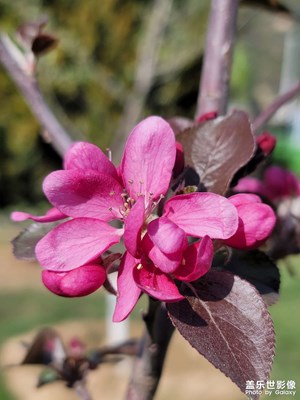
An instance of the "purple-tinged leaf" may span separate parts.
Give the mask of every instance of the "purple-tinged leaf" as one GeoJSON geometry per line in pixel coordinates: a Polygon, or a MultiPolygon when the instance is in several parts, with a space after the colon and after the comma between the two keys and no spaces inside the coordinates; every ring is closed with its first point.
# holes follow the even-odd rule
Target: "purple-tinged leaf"
{"type": "Polygon", "coordinates": [[[267,306],[271,306],[277,302],[279,297],[280,279],[280,275],[279,270],[275,263],[263,252],[259,250],[245,251],[233,250],[228,262],[224,262],[217,256],[214,261],[216,268],[229,271],[250,282],[260,293],[267,306]]]}
{"type": "Polygon", "coordinates": [[[60,220],[59,222],[43,223],[34,223],[30,225],[21,232],[17,237],[12,240],[13,249],[13,253],[16,258],[21,260],[32,261],[36,261],[35,251],[35,247],[38,241],[40,240],[49,232],[61,222],[60,220]]]}
{"type": "MultiPolygon", "coordinates": [[[[228,272],[210,271],[190,288],[186,286],[181,293],[186,296],[186,300],[166,305],[172,322],[184,338],[201,354],[217,368],[227,376],[245,393],[246,381],[264,381],[268,380],[274,354],[275,340],[272,320],[262,299],[254,287],[247,282],[228,272]]],[[[252,399],[257,400],[259,395],[254,395],[252,399]]]]}
{"type": "Polygon", "coordinates": [[[199,175],[201,181],[208,190],[222,195],[226,192],[235,173],[251,159],[255,150],[255,140],[252,132],[247,114],[241,111],[235,111],[230,115],[225,117],[221,117],[202,123],[197,126],[192,127],[179,134],[176,139],[183,145],[186,164],[194,169],[199,175]]]}
{"type": "Polygon", "coordinates": [[[60,337],[58,333],[54,329],[50,328],[44,328],[38,332],[36,336],[31,343],[23,360],[21,364],[41,364],[46,365],[55,363],[55,365],[62,365],[63,360],[66,356],[66,352],[64,346],[60,337]]]}

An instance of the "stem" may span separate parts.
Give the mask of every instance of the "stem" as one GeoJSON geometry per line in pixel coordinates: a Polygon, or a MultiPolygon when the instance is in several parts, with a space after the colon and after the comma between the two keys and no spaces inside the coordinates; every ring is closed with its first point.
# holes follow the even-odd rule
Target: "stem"
{"type": "Polygon", "coordinates": [[[260,129],[266,122],[270,120],[273,115],[285,104],[292,100],[294,97],[300,93],[300,81],[298,81],[290,90],[283,94],[279,96],[264,110],[256,117],[252,124],[253,130],[256,131],[260,129]]]}
{"type": "Polygon", "coordinates": [[[133,85],[132,89],[126,100],[122,117],[121,117],[119,130],[116,133],[114,138],[113,151],[115,161],[120,161],[127,136],[139,119],[145,105],[146,99],[154,79],[158,62],[160,49],[163,43],[164,36],[169,20],[172,8],[173,0],[154,0],[151,10],[146,14],[145,21],[145,29],[137,49],[137,57],[133,85]]]}
{"type": "MultiPolygon", "coordinates": [[[[170,340],[174,331],[174,327],[168,317],[165,306],[157,302],[154,308],[150,305],[150,311],[145,317],[146,328],[143,336],[141,340],[139,353],[135,361],[130,382],[127,391],[125,399],[128,400],[149,400],[153,399],[159,383],[162,372],[166,354],[170,340]]],[[[150,304],[153,302],[150,298],[150,304]]]]}
{"type": "Polygon", "coordinates": [[[236,27],[237,16],[238,12],[239,0],[212,0],[204,56],[204,61],[198,99],[196,114],[196,119],[202,115],[209,112],[216,112],[220,115],[226,114],[227,108],[232,58],[236,27]]]}
{"type": "Polygon", "coordinates": [[[82,381],[79,381],[74,384],[74,389],[78,396],[81,400],[92,400],[92,398],[89,393],[86,387],[82,381]]]}
{"type": "Polygon", "coordinates": [[[42,134],[44,138],[48,141],[62,157],[66,151],[74,141],[64,129],[50,109],[39,89],[36,79],[32,76],[25,73],[19,63],[15,56],[14,50],[15,46],[6,35],[0,35],[0,61],[3,65],[14,82],[24,97],[32,112],[45,130],[42,134]]]}

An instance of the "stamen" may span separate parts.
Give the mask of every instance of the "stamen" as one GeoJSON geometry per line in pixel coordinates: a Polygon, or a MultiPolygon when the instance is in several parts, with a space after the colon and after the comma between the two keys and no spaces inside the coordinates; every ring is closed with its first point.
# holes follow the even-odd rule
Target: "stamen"
{"type": "Polygon", "coordinates": [[[112,161],[112,152],[110,148],[106,148],[106,149],[108,156],[109,161],[112,161]]]}
{"type": "Polygon", "coordinates": [[[112,213],[113,217],[118,219],[119,217],[119,216],[112,207],[109,207],[108,210],[112,213]]]}
{"type": "Polygon", "coordinates": [[[136,268],[139,270],[141,270],[143,267],[144,266],[140,263],[139,263],[136,268]]]}
{"type": "Polygon", "coordinates": [[[139,181],[140,185],[138,196],[142,195],[142,187],[144,183],[144,182],[145,181],[141,180],[139,181]]]}
{"type": "Polygon", "coordinates": [[[164,197],[165,197],[162,193],[159,198],[156,202],[153,202],[151,208],[151,212],[157,207],[160,202],[164,197]]]}
{"type": "Polygon", "coordinates": [[[132,186],[130,185],[132,185],[134,181],[131,179],[129,179],[128,182],[130,186],[129,196],[131,199],[132,195],[132,186]]]}
{"type": "Polygon", "coordinates": [[[115,191],[111,191],[109,194],[110,197],[111,195],[111,197],[115,195],[115,191]]]}

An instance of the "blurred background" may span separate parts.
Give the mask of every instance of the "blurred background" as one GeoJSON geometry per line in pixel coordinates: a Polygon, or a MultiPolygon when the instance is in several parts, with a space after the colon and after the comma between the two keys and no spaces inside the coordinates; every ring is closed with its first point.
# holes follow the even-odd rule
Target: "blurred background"
{"type": "MultiPolygon", "coordinates": [[[[111,148],[113,160],[118,160],[126,137],[137,121],[150,114],[156,114],[167,118],[175,116],[194,117],[210,1],[202,0],[101,0],[59,0],[0,0],[0,28],[12,38],[19,26],[26,22],[37,21],[46,16],[49,20],[44,31],[58,38],[58,45],[38,61],[38,79],[40,87],[52,110],[73,138],[89,140],[104,149],[111,148]]],[[[88,340],[106,340],[103,325],[105,310],[103,296],[97,293],[87,298],[72,300],[58,298],[46,292],[39,282],[39,266],[14,260],[9,242],[25,224],[10,224],[8,215],[13,209],[42,213],[47,207],[41,188],[42,179],[51,171],[61,167],[61,159],[40,135],[41,128],[5,70],[0,66],[0,287],[0,341],[4,345],[9,338],[44,326],[72,320],[99,319],[99,330],[93,328],[88,340]]],[[[243,109],[255,116],[279,94],[288,90],[300,77],[300,5],[298,0],[273,1],[269,0],[256,1],[242,1],[239,15],[237,41],[234,55],[230,107],[243,109]]],[[[282,265],[282,293],[280,302],[271,308],[277,335],[277,351],[272,376],[274,380],[294,380],[300,389],[300,350],[298,340],[300,336],[300,321],[296,318],[300,296],[300,265],[297,257],[289,257],[290,273],[282,265]]],[[[278,145],[272,159],[300,175],[300,101],[295,99],[274,116],[267,128],[278,137],[278,145]]],[[[211,377],[211,389],[201,385],[189,396],[177,392],[176,400],[200,398],[211,399],[244,399],[242,395],[216,371],[202,360],[199,365],[199,377],[211,377]],[[229,389],[219,395],[210,391],[215,385],[229,389]]],[[[6,373],[0,384],[0,400],[10,400],[19,396],[13,388],[12,380],[6,373]]],[[[175,352],[182,357],[189,352],[188,347],[182,341],[175,352]]],[[[165,385],[157,399],[169,398],[165,385]]],[[[171,377],[176,373],[171,366],[168,370],[171,377]]],[[[32,392],[27,398],[34,399],[32,392]]],[[[171,379],[170,387],[175,385],[171,379]]]]}

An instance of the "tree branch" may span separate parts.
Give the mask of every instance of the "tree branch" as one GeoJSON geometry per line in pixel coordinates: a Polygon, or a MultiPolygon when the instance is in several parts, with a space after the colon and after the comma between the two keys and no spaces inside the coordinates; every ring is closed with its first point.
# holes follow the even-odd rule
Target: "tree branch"
{"type": "Polygon", "coordinates": [[[146,316],[145,319],[147,329],[145,331],[141,341],[139,353],[135,361],[125,400],[152,400],[155,394],[160,380],[167,351],[170,340],[174,331],[174,327],[168,317],[165,306],[155,301],[156,305],[146,316]]]}
{"type": "Polygon", "coordinates": [[[232,57],[235,36],[237,15],[238,13],[239,0],[212,0],[211,10],[209,19],[207,35],[204,56],[204,60],[196,113],[196,118],[208,112],[216,112],[221,115],[226,114],[227,108],[232,57]]]}
{"type": "Polygon", "coordinates": [[[50,142],[54,149],[62,156],[74,141],[59,122],[49,107],[42,94],[41,93],[36,80],[33,76],[26,74],[20,62],[24,61],[20,56],[20,52],[15,49],[16,47],[6,35],[2,34],[0,37],[0,61],[5,68],[7,72],[23,95],[32,112],[45,130],[42,134],[46,141],[50,142]],[[18,59],[16,56],[18,53],[18,59]]]}
{"type": "Polygon", "coordinates": [[[253,130],[256,131],[260,129],[265,123],[269,121],[274,114],[285,104],[289,102],[296,96],[300,93],[300,81],[298,81],[290,90],[283,94],[279,96],[264,110],[255,118],[252,124],[253,130]]]}
{"type": "Polygon", "coordinates": [[[92,400],[92,398],[87,389],[83,381],[79,381],[74,384],[74,389],[79,398],[79,399],[84,400],[92,400]]]}
{"type": "Polygon", "coordinates": [[[137,51],[137,58],[133,86],[129,95],[126,100],[118,131],[117,131],[114,139],[113,154],[116,161],[121,159],[122,152],[128,135],[139,118],[144,107],[147,96],[152,84],[156,69],[159,55],[159,51],[161,47],[165,30],[168,23],[170,14],[172,7],[173,0],[154,0],[150,15],[146,14],[145,25],[145,31],[141,38],[137,51]]]}

